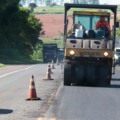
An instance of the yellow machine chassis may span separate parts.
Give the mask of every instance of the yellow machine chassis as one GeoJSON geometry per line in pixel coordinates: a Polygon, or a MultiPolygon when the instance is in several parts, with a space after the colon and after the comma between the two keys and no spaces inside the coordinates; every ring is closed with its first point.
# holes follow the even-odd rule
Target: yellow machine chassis
{"type": "Polygon", "coordinates": [[[106,58],[113,58],[113,51],[112,50],[104,49],[106,50],[96,49],[90,49],[86,50],[88,49],[84,49],[70,48],[65,48],[65,57],[69,56],[80,57],[93,57],[106,58]],[[72,51],[74,51],[74,54],[72,55],[69,53],[72,51]],[[108,54],[106,57],[105,54],[108,53],[108,54]]]}

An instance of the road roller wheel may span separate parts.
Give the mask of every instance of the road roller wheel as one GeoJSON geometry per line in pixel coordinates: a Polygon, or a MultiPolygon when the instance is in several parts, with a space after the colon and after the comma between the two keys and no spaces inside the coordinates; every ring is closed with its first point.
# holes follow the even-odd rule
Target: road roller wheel
{"type": "Polygon", "coordinates": [[[64,70],[64,85],[66,86],[70,86],[71,84],[71,65],[66,62],[65,61],[64,70]]]}
{"type": "Polygon", "coordinates": [[[81,64],[78,64],[76,67],[76,85],[78,86],[83,85],[84,79],[84,70],[83,66],[85,65],[81,64]]]}
{"type": "Polygon", "coordinates": [[[103,64],[100,66],[99,67],[99,77],[98,86],[100,86],[104,87],[110,85],[110,80],[107,78],[108,74],[108,70],[107,65],[103,64]]]}
{"type": "Polygon", "coordinates": [[[87,75],[87,85],[90,86],[95,86],[96,84],[96,79],[95,66],[94,64],[88,64],[87,75]]]}

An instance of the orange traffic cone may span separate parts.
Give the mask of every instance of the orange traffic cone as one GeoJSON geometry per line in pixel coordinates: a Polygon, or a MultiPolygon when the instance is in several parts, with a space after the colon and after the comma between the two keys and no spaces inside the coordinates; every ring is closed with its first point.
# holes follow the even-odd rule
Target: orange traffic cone
{"type": "Polygon", "coordinates": [[[54,65],[54,61],[52,59],[51,68],[54,69],[55,69],[54,65]]]}
{"type": "Polygon", "coordinates": [[[51,77],[51,68],[49,64],[47,68],[46,78],[43,80],[53,80],[51,77]]]}
{"type": "Polygon", "coordinates": [[[28,98],[25,100],[41,100],[41,98],[38,98],[36,94],[36,92],[34,80],[34,76],[32,75],[31,79],[30,77],[30,82],[28,94],[28,98]]]}

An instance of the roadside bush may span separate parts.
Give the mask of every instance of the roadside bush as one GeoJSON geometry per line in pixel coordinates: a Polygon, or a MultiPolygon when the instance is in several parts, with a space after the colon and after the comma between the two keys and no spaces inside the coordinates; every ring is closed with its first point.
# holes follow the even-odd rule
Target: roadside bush
{"type": "Polygon", "coordinates": [[[1,12],[0,21],[0,53],[6,55],[8,59],[8,57],[14,58],[22,55],[28,57],[28,58],[33,54],[34,50],[35,47],[39,40],[38,39],[39,33],[42,29],[42,22],[35,18],[34,15],[30,14],[30,12],[29,10],[18,6],[19,4],[19,0],[18,1],[14,0],[4,0],[7,2],[4,2],[0,1],[0,5],[1,9],[0,14],[1,12]]]}
{"type": "Polygon", "coordinates": [[[42,61],[42,44],[36,44],[36,46],[35,46],[33,54],[32,53],[31,57],[33,60],[42,61]]]}
{"type": "Polygon", "coordinates": [[[117,28],[116,29],[116,36],[120,36],[120,23],[120,19],[118,21],[119,23],[119,27],[117,28]]]}

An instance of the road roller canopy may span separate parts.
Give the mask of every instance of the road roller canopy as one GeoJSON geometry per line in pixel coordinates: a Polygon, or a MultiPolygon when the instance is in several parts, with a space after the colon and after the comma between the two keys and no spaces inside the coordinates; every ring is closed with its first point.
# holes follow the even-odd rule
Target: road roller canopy
{"type": "Polygon", "coordinates": [[[115,43],[115,39],[116,29],[115,31],[116,25],[116,16],[117,6],[115,5],[100,5],[82,4],[77,4],[65,3],[64,8],[65,6],[64,23],[64,41],[66,41],[66,38],[80,38],[84,39],[88,38],[97,39],[102,39],[104,38],[113,39],[113,44],[115,43]],[[95,26],[95,25],[100,18],[100,16],[104,16],[104,17],[107,22],[109,26],[110,30],[111,33],[109,35],[109,31],[105,29],[107,28],[100,30],[102,31],[96,31],[95,26]],[[112,18],[111,20],[111,16],[112,14],[112,18]]]}
{"type": "Polygon", "coordinates": [[[109,24],[110,26],[110,13],[106,11],[101,11],[103,12],[97,11],[73,11],[73,17],[72,15],[73,19],[73,25],[77,24],[78,23],[82,25],[83,30],[94,30],[94,27],[96,23],[100,18],[101,15],[102,17],[102,14],[105,18],[105,19],[109,24]]]}

